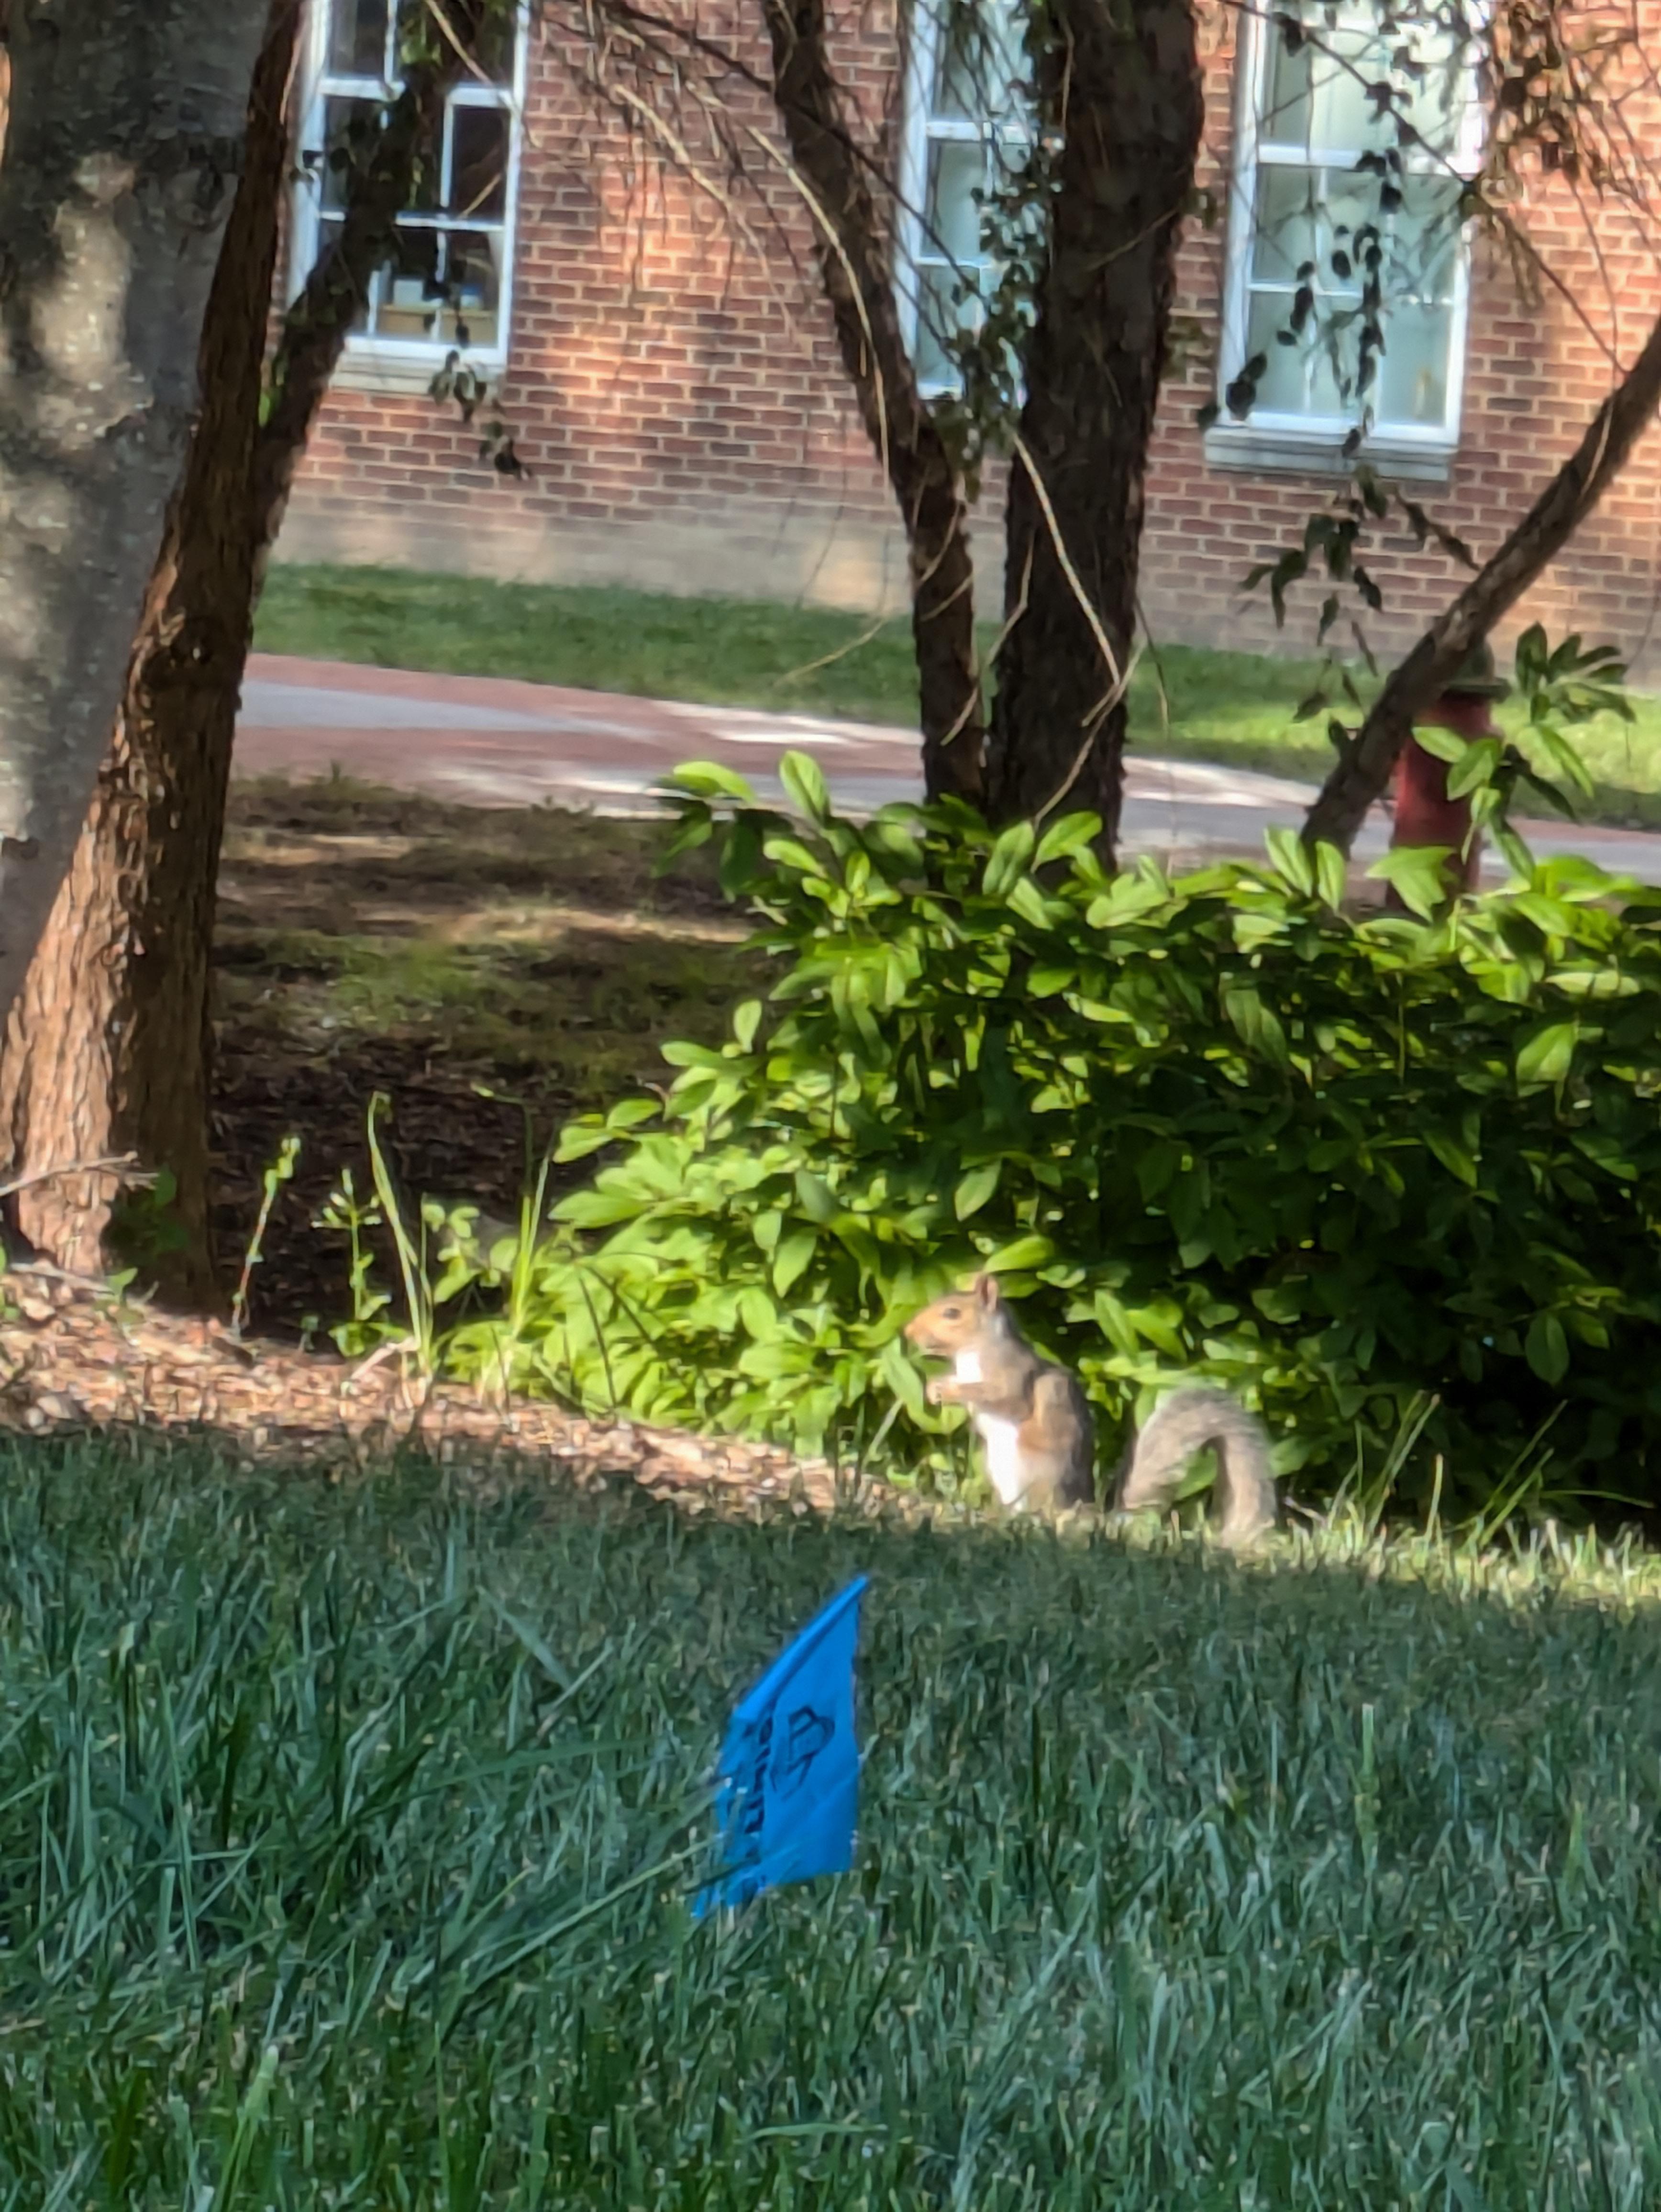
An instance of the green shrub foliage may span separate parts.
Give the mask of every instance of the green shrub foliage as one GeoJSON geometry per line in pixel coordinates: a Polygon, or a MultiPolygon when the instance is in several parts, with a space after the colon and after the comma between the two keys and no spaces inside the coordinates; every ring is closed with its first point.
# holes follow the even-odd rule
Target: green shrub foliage
{"type": "Polygon", "coordinates": [[[1431,911],[1439,854],[1395,856],[1414,917],[1346,916],[1340,857],[1275,835],[1267,866],[1218,866],[1171,882],[1151,864],[1110,875],[1092,852],[1092,817],[992,833],[966,809],[888,809],[861,827],[834,816],[813,763],[793,757],[786,777],[799,819],[758,809],[742,782],[712,767],[682,771],[683,840],[722,836],[724,882],[757,914],[779,972],[769,1000],[740,1006],[723,1048],[674,1048],[670,1090],[568,1126],[559,1157],[603,1156],[591,1186],[563,1199],[533,1258],[509,1241],[483,1255],[452,1220],[441,1302],[481,1279],[509,1286],[502,1314],[452,1332],[450,1360],[656,1421],[743,1431],[915,1472],[959,1463],[961,1413],[930,1409],[897,1332],[918,1305],[978,1268],[998,1272],[1037,1345],[1076,1367],[1100,1411],[1104,1457],[1177,1375],[1210,1376],[1262,1411],[1299,1490],[1317,1496],[1417,1434],[1401,1484],[1475,1506],[1545,1468],[1553,1490],[1652,1500],[1661,1490],[1661,1302],[1654,1208],[1661,1182],[1661,899],[1562,859],[1439,917],[1431,911]]]}

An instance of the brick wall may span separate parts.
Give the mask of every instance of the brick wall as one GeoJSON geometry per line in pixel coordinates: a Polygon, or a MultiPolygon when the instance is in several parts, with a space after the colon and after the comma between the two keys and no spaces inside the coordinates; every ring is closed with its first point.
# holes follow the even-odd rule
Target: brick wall
{"type": "MultiPolygon", "coordinates": [[[[478,439],[444,422],[423,396],[338,388],[314,435],[283,537],[285,556],[390,560],[550,580],[619,581],[656,588],[809,599],[859,609],[905,605],[905,553],[891,501],[851,403],[817,281],[810,219],[782,171],[757,160],[757,189],[738,196],[742,236],[722,206],[597,108],[564,52],[550,40],[532,53],[520,198],[510,366],[502,397],[532,481],[504,483],[478,465],[478,439]]],[[[897,116],[899,66],[891,16],[847,10],[837,45],[872,161],[886,165],[897,116]]],[[[735,44],[752,70],[767,70],[765,46],[741,36],[756,11],[704,8],[699,27],[735,44]]],[[[776,137],[765,94],[735,80],[726,88],[734,123],[776,137]]]]}
{"type": "MultiPolygon", "coordinates": [[[[422,396],[340,386],[332,397],[305,464],[280,548],[283,556],[391,562],[521,577],[785,598],[890,611],[904,605],[904,552],[890,500],[852,408],[817,284],[810,221],[783,173],[770,172],[738,236],[727,210],[594,107],[565,51],[549,39],[533,55],[520,204],[511,361],[503,397],[531,481],[502,481],[478,464],[477,440],[422,396]]],[[[1516,212],[1558,283],[1524,300],[1502,252],[1479,242],[1474,267],[1461,445],[1450,482],[1417,495],[1481,554],[1491,550],[1575,441],[1606,386],[1609,346],[1629,360],[1661,304],[1661,273],[1641,216],[1555,181],[1534,184],[1516,212]]],[[[1156,445],[1143,558],[1143,599],[1157,635],[1171,641],[1308,650],[1323,586],[1308,585],[1277,635],[1266,599],[1238,590],[1247,567],[1275,553],[1332,493],[1330,480],[1209,466],[1194,418],[1210,392],[1209,365],[1197,354],[1185,380],[1169,387],[1156,445]]],[[[1661,439],[1652,433],[1622,480],[1517,617],[1614,641],[1660,680],[1661,439]]],[[[841,13],[837,52],[873,161],[892,164],[902,64],[889,0],[841,13]]],[[[1458,584],[1449,559],[1393,533],[1368,557],[1388,601],[1368,630],[1382,651],[1399,652],[1458,584]]],[[[1207,18],[1208,181],[1226,185],[1233,96],[1232,9],[1219,7],[1207,18]]],[[[1180,307],[1214,333],[1224,249],[1222,226],[1193,232],[1183,252],[1180,307]]],[[[991,483],[976,529],[981,600],[990,613],[1002,595],[997,483],[991,483]]],[[[727,21],[703,9],[700,27],[739,42],[754,16],[727,0],[727,21]]],[[[739,121],[771,132],[764,96],[730,87],[739,121]]],[[[1646,94],[1624,111],[1640,141],[1661,124],[1661,104],[1646,94]]],[[[743,58],[764,72],[765,52],[752,39],[743,58]]],[[[1659,30],[1661,0],[1640,0],[1659,30]]]]}

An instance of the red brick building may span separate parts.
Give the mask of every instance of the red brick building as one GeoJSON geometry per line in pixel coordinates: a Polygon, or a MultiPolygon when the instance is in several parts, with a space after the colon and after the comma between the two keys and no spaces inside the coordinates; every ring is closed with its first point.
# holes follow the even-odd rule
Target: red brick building
{"type": "MultiPolygon", "coordinates": [[[[891,499],[851,407],[815,276],[810,219],[782,170],[757,156],[762,190],[734,204],[714,174],[694,179],[592,94],[568,18],[551,6],[453,94],[438,176],[402,232],[313,441],[283,534],[282,555],[894,609],[904,598],[904,553],[891,499]],[[529,480],[501,479],[479,463],[478,438],[426,398],[426,384],[460,335],[469,360],[498,381],[529,480]]],[[[1154,458],[1143,564],[1146,610],[1165,639],[1255,646],[1276,642],[1268,605],[1239,591],[1247,568],[1278,551],[1343,475],[1337,449],[1354,416],[1317,344],[1279,344],[1305,258],[1319,262],[1324,313],[1346,307],[1341,246],[1361,216],[1356,154],[1378,143],[1364,85],[1378,52],[1375,6],[1346,0],[1326,61],[1291,54],[1265,17],[1214,4],[1203,20],[1208,114],[1203,178],[1221,215],[1184,239],[1179,308],[1197,340],[1166,394],[1154,458]],[[1200,430],[1197,413],[1256,351],[1269,361],[1250,419],[1200,430]]],[[[1529,163],[1499,238],[1457,220],[1457,176],[1480,161],[1484,119],[1474,70],[1429,31],[1411,116],[1425,155],[1409,157],[1390,233],[1412,265],[1389,301],[1368,452],[1482,555],[1495,545],[1566,453],[1661,308],[1661,268],[1647,208],[1529,163]]],[[[897,186],[895,271],[925,377],[949,375],[937,338],[953,282],[983,258],[974,189],[1011,114],[965,86],[925,0],[852,0],[837,13],[837,59],[873,165],[897,186]]],[[[1661,439],[1652,433],[1614,492],[1520,613],[1619,644],[1652,678],[1661,672],[1661,439]]],[[[315,150],[350,102],[373,96],[386,68],[386,0],[313,0],[302,148],[315,150]]],[[[1394,535],[1370,562],[1389,599],[1373,636],[1397,650],[1445,599],[1458,574],[1445,555],[1394,535]]],[[[1661,127],[1661,105],[1633,50],[1604,70],[1605,127],[1642,164],[1661,127]]],[[[684,0],[702,34],[766,70],[757,13],[738,0],[684,0]]],[[[328,221],[326,162],[296,188],[290,262],[301,270],[328,221]]],[[[990,484],[976,535],[981,596],[989,612],[1001,601],[1001,502],[990,484]]],[[[766,97],[736,76],[726,83],[730,125],[779,148],[766,97]]],[[[1309,586],[1281,641],[1307,650],[1320,592],[1309,586]]],[[[1661,37],[1661,0],[1635,0],[1646,45],[1661,37]]],[[[1586,13],[1588,40],[1634,20],[1586,13]]]]}

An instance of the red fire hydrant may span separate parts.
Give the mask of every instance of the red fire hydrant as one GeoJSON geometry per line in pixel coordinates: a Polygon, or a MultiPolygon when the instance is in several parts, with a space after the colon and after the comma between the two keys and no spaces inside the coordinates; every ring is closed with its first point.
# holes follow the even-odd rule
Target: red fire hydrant
{"type": "MultiPolygon", "coordinates": [[[[1451,896],[1474,891],[1480,876],[1480,838],[1471,836],[1471,804],[1469,797],[1450,799],[1446,787],[1449,766],[1410,738],[1398,759],[1394,782],[1394,819],[1390,848],[1451,848],[1446,872],[1451,896]]],[[[1490,720],[1493,702],[1507,696],[1510,687],[1498,674],[1492,650],[1483,644],[1472,651],[1434,704],[1419,718],[1419,726],[1445,729],[1470,741],[1500,734],[1490,720]]],[[[1386,902],[1396,912],[1406,908],[1392,885],[1386,902]]]]}

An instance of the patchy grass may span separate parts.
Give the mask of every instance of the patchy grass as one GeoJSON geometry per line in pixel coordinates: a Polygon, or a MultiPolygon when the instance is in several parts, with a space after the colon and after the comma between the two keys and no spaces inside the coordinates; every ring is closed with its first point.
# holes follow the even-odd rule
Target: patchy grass
{"type": "Polygon", "coordinates": [[[245,1030],[299,1052],[334,1052],[343,1038],[379,1039],[420,1034],[458,1070],[491,1079],[555,1082],[562,1097],[595,1104],[654,1069],[655,1046],[670,1035],[718,1037],[745,969],[737,950],[746,931],[716,890],[706,854],[691,854],[656,875],[667,831],[651,821],[613,821],[554,808],[484,810],[381,791],[338,778],[305,786],[246,782],[235,786],[221,878],[218,942],[227,1006],[245,1030]]]}
{"type": "MultiPolygon", "coordinates": [[[[694,702],[789,709],[904,727],[916,721],[916,678],[907,620],[899,616],[877,629],[865,617],[788,605],[439,577],[393,569],[284,566],[273,568],[259,612],[256,642],[263,651],[443,672],[498,676],[694,702]]],[[[1292,720],[1317,673],[1315,662],[1171,646],[1143,661],[1131,686],[1131,744],[1149,755],[1224,763],[1298,780],[1319,781],[1332,762],[1323,721],[1292,720]]],[[[1639,698],[1634,726],[1604,717],[1581,740],[1599,790],[1586,818],[1615,824],[1661,825],[1661,701],[1639,698]]],[[[983,625],[983,647],[992,649],[996,628],[983,625]]]]}
{"type": "Polygon", "coordinates": [[[290,1131],[304,1140],[300,1175],[276,1215],[258,1285],[262,1324],[345,1312],[344,1261],[333,1243],[310,1229],[342,1165],[362,1160],[368,1103],[381,1089],[395,1104],[394,1159],[412,1191],[471,1200],[512,1218],[526,1171],[527,1140],[538,1151],[559,1120],[664,1078],[656,1048],[672,1036],[715,1043],[758,966],[740,947],[745,929],[720,896],[707,853],[688,855],[660,877],[664,826],[548,809],[472,809],[332,779],[308,785],[234,784],[222,874],[216,945],[222,1244],[239,1253],[258,1205],[260,1172],[290,1131]]]}
{"type": "Polygon", "coordinates": [[[1149,1549],[1006,1528],[725,1522],[528,1486],[486,1499],[417,1467],[370,1482],[235,1474],[205,1452],[0,1443],[0,2200],[26,2205],[450,2208],[830,2212],[1196,2212],[1301,2205],[1633,2212],[1661,2201],[1657,1570],[1640,1555],[1538,1549],[1515,1560],[1335,1538],[1251,1569],[1163,1540],[1149,1549]],[[855,1570],[870,1572],[858,1699],[867,1762],[855,1873],[765,1898],[734,1923],[688,1917],[709,1832],[703,1788],[732,1702],[793,1631],[855,1570]]]}

